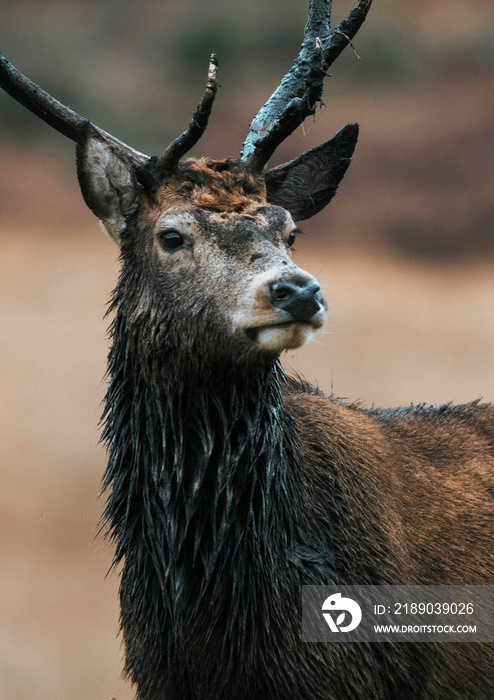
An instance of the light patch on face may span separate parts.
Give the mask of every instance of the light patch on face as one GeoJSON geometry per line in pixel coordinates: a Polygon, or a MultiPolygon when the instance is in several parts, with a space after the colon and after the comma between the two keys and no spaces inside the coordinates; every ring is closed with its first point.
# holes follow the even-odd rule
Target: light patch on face
{"type": "Polygon", "coordinates": [[[167,211],[163,216],[159,218],[156,224],[157,231],[158,230],[176,229],[179,233],[188,233],[186,232],[200,234],[200,228],[193,214],[186,207],[176,207],[167,211]]]}
{"type": "MultiPolygon", "coordinates": [[[[239,306],[233,317],[233,323],[234,329],[243,328],[250,328],[268,325],[276,323],[280,313],[272,306],[267,297],[265,291],[271,281],[277,279],[283,270],[282,265],[270,268],[264,272],[251,275],[246,278],[246,287],[241,299],[239,306]]],[[[285,266],[289,269],[296,269],[294,264],[290,262],[290,266],[285,266]]],[[[288,316],[285,320],[289,320],[288,316]]]]}
{"type": "Polygon", "coordinates": [[[175,207],[168,211],[156,220],[154,227],[154,246],[155,254],[169,265],[173,267],[183,264],[192,257],[198,263],[200,258],[199,253],[200,246],[194,245],[200,238],[201,232],[196,220],[190,211],[185,208],[175,207]],[[176,232],[183,239],[183,244],[176,248],[167,248],[162,246],[161,242],[163,234],[176,232]]]}
{"type": "Polygon", "coordinates": [[[257,336],[256,341],[261,350],[268,352],[279,353],[286,349],[295,349],[302,346],[311,340],[314,334],[314,328],[310,323],[294,322],[285,324],[262,327],[257,330],[257,336]]]}
{"type": "Polygon", "coordinates": [[[234,332],[240,332],[251,342],[256,344],[260,350],[270,353],[277,354],[286,349],[295,349],[301,347],[312,339],[314,332],[324,324],[327,316],[325,299],[321,292],[320,301],[320,308],[310,320],[294,320],[290,311],[276,306],[270,293],[270,284],[285,280],[300,280],[315,281],[313,277],[290,262],[275,266],[264,272],[251,276],[249,285],[241,298],[240,303],[233,316],[233,322],[234,332]]]}
{"type": "Polygon", "coordinates": [[[163,187],[151,198],[144,193],[143,200],[138,217],[138,222],[140,229],[148,226],[155,228],[160,220],[164,218],[169,214],[177,214],[180,212],[186,213],[187,209],[187,205],[177,190],[177,186],[172,182],[163,187]]]}
{"type": "Polygon", "coordinates": [[[295,224],[291,215],[287,210],[282,208],[264,204],[255,207],[252,212],[255,217],[268,228],[273,225],[273,215],[275,214],[279,220],[284,214],[285,224],[280,226],[281,221],[277,226],[283,234],[287,234],[295,229],[295,224]]]}
{"type": "MultiPolygon", "coordinates": [[[[291,262],[286,264],[278,265],[265,271],[248,277],[248,282],[237,309],[233,316],[233,325],[235,330],[239,329],[258,328],[283,324],[289,324],[293,319],[290,313],[274,306],[269,295],[269,285],[296,276],[298,280],[305,278],[308,281],[315,280],[312,275],[301,269],[291,262]]],[[[326,320],[326,301],[321,293],[321,309],[310,321],[310,326],[316,329],[322,326],[326,320]]]]}

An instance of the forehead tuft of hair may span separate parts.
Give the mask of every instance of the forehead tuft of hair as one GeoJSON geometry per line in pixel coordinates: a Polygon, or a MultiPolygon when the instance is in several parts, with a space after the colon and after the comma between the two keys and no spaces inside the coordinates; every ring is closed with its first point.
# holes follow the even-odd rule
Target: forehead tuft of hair
{"type": "Polygon", "coordinates": [[[257,177],[247,170],[242,163],[232,158],[221,160],[215,160],[207,158],[189,158],[180,163],[172,185],[178,195],[187,199],[192,205],[213,211],[241,213],[255,202],[266,202],[266,190],[263,178],[257,177]]]}

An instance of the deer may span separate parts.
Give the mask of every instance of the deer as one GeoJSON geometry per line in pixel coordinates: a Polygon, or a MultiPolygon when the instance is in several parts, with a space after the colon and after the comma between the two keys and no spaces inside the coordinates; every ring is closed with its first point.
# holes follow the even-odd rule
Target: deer
{"type": "Polygon", "coordinates": [[[266,164],[282,141],[322,104],[323,80],[330,66],[361,28],[372,0],[360,0],[340,24],[330,28],[331,2],[310,0],[304,40],[292,67],[250,124],[239,158],[186,157],[206,129],[218,85],[216,56],[211,57],[206,88],[187,129],[158,156],[150,157],[134,149],[51,97],[0,55],[0,87],[76,144],[77,174],[84,200],[120,249],[121,273],[111,301],[110,351],[102,437],[109,454],[103,485],[107,498],[101,526],[115,549],[113,567],[121,567],[120,598],[126,674],[140,700],[284,700],[493,698],[494,680],[491,649],[485,644],[302,643],[300,629],[300,591],[303,584],[408,585],[492,585],[492,477],[494,461],[494,407],[484,402],[371,410],[340,399],[284,372],[279,354],[306,344],[327,319],[328,304],[317,280],[294,263],[291,253],[300,222],[315,215],[331,201],[350,163],[358,138],[358,124],[347,124],[329,140],[270,170],[266,164]]]}

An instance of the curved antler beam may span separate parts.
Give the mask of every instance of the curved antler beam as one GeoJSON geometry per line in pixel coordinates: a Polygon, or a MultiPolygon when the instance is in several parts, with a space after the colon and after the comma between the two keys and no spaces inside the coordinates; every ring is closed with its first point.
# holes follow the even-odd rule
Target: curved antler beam
{"type": "MultiPolygon", "coordinates": [[[[17,101],[58,131],[72,140],[77,141],[82,129],[89,121],[57,100],[20,72],[0,53],[0,86],[17,101]]],[[[103,138],[116,147],[119,151],[132,160],[138,168],[142,168],[149,162],[149,157],[124,143],[99,127],[93,125],[103,138]]]]}
{"type": "Polygon", "coordinates": [[[370,8],[372,0],[360,0],[345,19],[334,30],[330,29],[331,0],[310,0],[309,16],[305,31],[305,37],[298,56],[289,72],[284,77],[279,86],[251,122],[241,153],[241,159],[258,172],[262,170],[277,147],[288,136],[304,121],[306,117],[315,113],[317,103],[322,101],[323,81],[329,67],[355,35],[364,21],[370,8]]]}
{"type": "MultiPolygon", "coordinates": [[[[310,0],[308,21],[305,30],[305,37],[299,54],[288,74],[284,76],[279,86],[251,122],[241,154],[241,160],[254,170],[260,173],[279,144],[300,125],[307,116],[314,114],[317,103],[322,101],[323,80],[329,67],[355,35],[365,19],[373,0],[359,0],[357,5],[336,29],[330,30],[331,0],[310,0]]],[[[218,86],[216,77],[217,65],[216,56],[212,54],[210,60],[208,78],[205,92],[194,113],[188,129],[170,144],[158,159],[153,159],[129,146],[97,126],[94,127],[103,138],[134,163],[139,178],[148,176],[149,165],[156,163],[156,170],[162,177],[174,171],[181,157],[195,145],[206,129],[218,86]]],[[[54,98],[21,73],[0,54],[0,86],[15,99],[61,133],[74,141],[78,141],[81,130],[89,121],[54,98]]]]}
{"type": "Polygon", "coordinates": [[[216,54],[212,53],[210,58],[206,88],[204,94],[192,116],[188,129],[185,131],[169,145],[158,159],[157,164],[157,169],[161,176],[173,172],[181,157],[187,153],[198,141],[206,129],[216,94],[219,85],[217,81],[217,68],[218,64],[216,54]]]}

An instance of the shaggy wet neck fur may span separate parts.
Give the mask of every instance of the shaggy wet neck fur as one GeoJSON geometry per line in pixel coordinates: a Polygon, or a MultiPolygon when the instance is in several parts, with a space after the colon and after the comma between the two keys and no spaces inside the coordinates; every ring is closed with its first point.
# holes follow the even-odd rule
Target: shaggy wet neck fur
{"type": "Polygon", "coordinates": [[[153,680],[176,664],[183,668],[201,661],[201,668],[217,669],[218,653],[232,662],[240,656],[247,667],[260,639],[268,629],[275,583],[269,574],[281,566],[285,568],[293,537],[293,513],[297,513],[296,492],[292,483],[296,454],[293,422],[283,409],[281,387],[285,379],[279,364],[249,368],[222,365],[200,375],[181,360],[177,349],[166,345],[152,353],[142,353],[143,331],[129,323],[122,304],[115,317],[109,367],[110,382],[106,400],[104,437],[110,450],[104,485],[110,492],[104,518],[116,546],[115,563],[125,560],[122,576],[122,624],[127,651],[127,671],[141,690],[147,686],[150,692],[139,697],[154,697],[153,680]]]}

